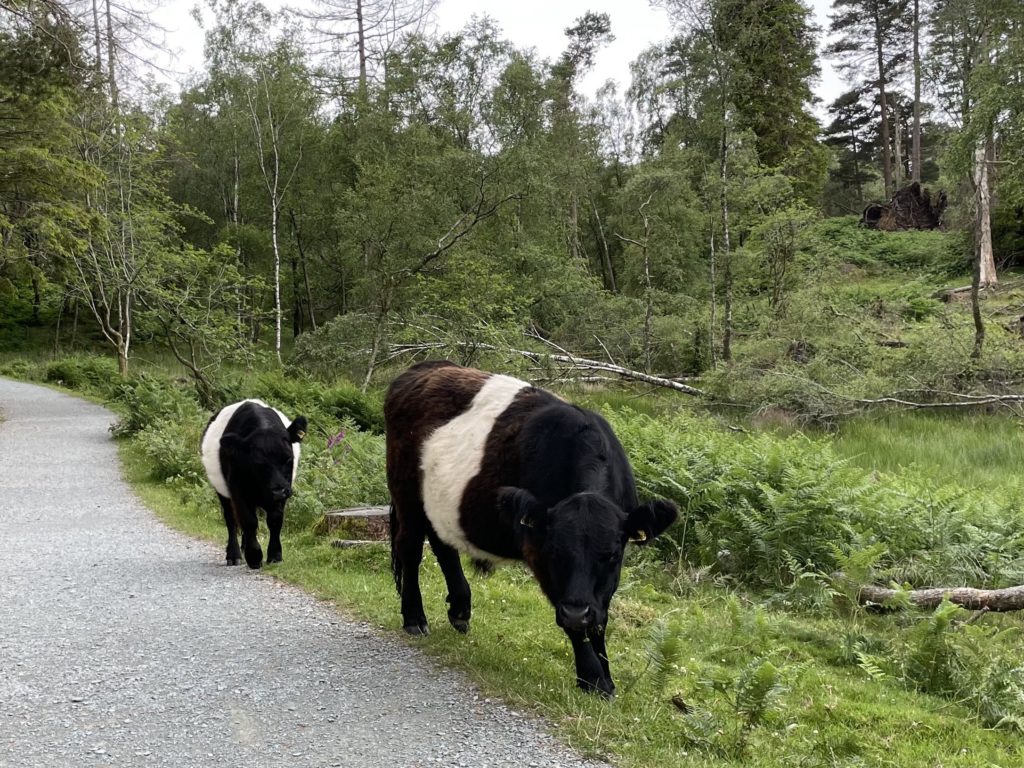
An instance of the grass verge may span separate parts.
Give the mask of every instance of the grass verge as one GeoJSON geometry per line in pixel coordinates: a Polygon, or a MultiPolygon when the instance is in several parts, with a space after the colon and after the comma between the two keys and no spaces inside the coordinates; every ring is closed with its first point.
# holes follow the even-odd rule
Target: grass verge
{"type": "MultiPolygon", "coordinates": [[[[414,644],[441,662],[462,669],[486,692],[547,717],[563,740],[586,754],[610,757],[616,764],[637,767],[736,765],[776,768],[795,766],[1016,767],[1024,763],[1024,740],[1010,731],[983,728],[966,704],[913,691],[885,668],[885,658],[906,645],[923,619],[915,615],[876,617],[853,611],[848,617],[803,615],[742,592],[680,576],[673,582],[662,566],[635,554],[627,561],[609,629],[609,649],[620,695],[611,703],[578,692],[572,682],[572,653],[531,577],[518,567],[504,568],[486,579],[470,577],[474,591],[474,624],[468,637],[459,636],[445,623],[443,581],[431,555],[426,555],[423,570],[424,601],[435,632],[414,644]]],[[[402,637],[387,549],[339,550],[304,527],[285,523],[284,562],[266,571],[337,605],[344,612],[402,637]]],[[[222,546],[223,530],[212,493],[206,506],[174,484],[153,481],[150,461],[133,441],[121,441],[125,474],[146,504],[171,526],[222,546]]],[[[1020,627],[1019,619],[984,616],[985,637],[1020,627]]]]}

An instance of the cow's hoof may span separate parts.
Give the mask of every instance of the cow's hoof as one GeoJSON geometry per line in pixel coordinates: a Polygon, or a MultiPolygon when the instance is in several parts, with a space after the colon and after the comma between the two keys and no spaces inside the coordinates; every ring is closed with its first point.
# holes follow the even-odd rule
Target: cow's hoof
{"type": "Polygon", "coordinates": [[[246,562],[251,569],[258,569],[261,567],[263,559],[263,553],[261,548],[257,548],[253,549],[247,549],[244,554],[246,562]]]}
{"type": "Polygon", "coordinates": [[[406,633],[413,636],[424,636],[429,635],[429,626],[425,623],[417,624],[405,625],[403,628],[406,633]]]}
{"type": "Polygon", "coordinates": [[[279,554],[275,555],[268,555],[266,561],[269,565],[269,563],[276,563],[283,562],[282,556],[279,554]]]}
{"type": "Polygon", "coordinates": [[[601,678],[594,682],[577,679],[577,685],[583,692],[599,695],[604,698],[610,700],[614,698],[615,694],[615,687],[611,680],[606,678],[601,678]]]}
{"type": "Polygon", "coordinates": [[[457,611],[449,610],[448,615],[449,621],[452,627],[460,633],[465,634],[469,632],[470,611],[468,609],[461,611],[457,611]]]}
{"type": "Polygon", "coordinates": [[[237,566],[241,564],[241,557],[228,557],[226,560],[226,566],[237,566]]]}

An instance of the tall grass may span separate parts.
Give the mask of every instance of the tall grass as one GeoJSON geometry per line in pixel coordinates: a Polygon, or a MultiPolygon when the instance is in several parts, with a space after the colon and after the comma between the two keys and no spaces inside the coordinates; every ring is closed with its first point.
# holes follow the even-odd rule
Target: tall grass
{"type": "Polygon", "coordinates": [[[955,482],[967,488],[1019,490],[1024,479],[1024,421],[1018,414],[926,413],[917,412],[858,418],[841,423],[831,443],[837,454],[848,459],[852,464],[873,471],[896,473],[910,469],[939,483],[955,482]]]}

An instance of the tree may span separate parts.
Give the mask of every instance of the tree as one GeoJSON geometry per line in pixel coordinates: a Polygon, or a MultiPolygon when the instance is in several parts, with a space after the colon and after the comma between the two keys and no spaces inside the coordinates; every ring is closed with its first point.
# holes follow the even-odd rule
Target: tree
{"type": "Polygon", "coordinates": [[[886,197],[890,197],[894,191],[889,85],[906,65],[906,41],[908,26],[908,0],[834,0],[830,31],[839,37],[825,51],[840,58],[840,68],[851,82],[857,82],[863,89],[872,88],[877,95],[879,114],[884,191],[886,197]]]}
{"type": "Polygon", "coordinates": [[[767,167],[780,169],[793,179],[805,200],[812,201],[818,198],[824,173],[824,155],[816,139],[820,128],[809,108],[814,98],[810,85],[819,74],[816,51],[816,29],[811,22],[811,10],[800,0],[715,0],[710,6],[715,35],[729,55],[736,129],[754,131],[760,163],[767,167]]]}
{"type": "Polygon", "coordinates": [[[28,322],[39,323],[48,285],[63,286],[65,262],[58,257],[58,244],[76,241],[90,219],[83,193],[100,184],[100,173],[79,153],[79,145],[88,142],[77,117],[97,99],[96,84],[86,61],[78,25],[58,3],[4,5],[0,17],[0,288],[9,288],[12,307],[20,304],[19,294],[27,286],[28,322]]]}
{"type": "MultiPolygon", "coordinates": [[[[379,75],[375,70],[381,68],[403,37],[422,33],[428,25],[439,0],[316,0],[316,10],[296,9],[297,15],[311,22],[315,33],[319,36],[319,44],[332,63],[354,59],[358,94],[362,102],[368,99],[368,82],[379,75]]],[[[343,63],[339,68],[343,78],[350,78],[343,63]]]]}
{"type": "Polygon", "coordinates": [[[861,91],[851,90],[840,96],[828,106],[829,112],[834,116],[832,121],[824,130],[824,143],[836,151],[836,163],[830,170],[830,178],[837,183],[842,191],[851,189],[855,192],[852,201],[847,202],[842,196],[829,195],[830,204],[837,207],[844,213],[860,213],[865,205],[864,186],[878,176],[872,169],[876,148],[876,133],[870,129],[878,126],[870,108],[863,103],[861,91]]]}
{"type": "MultiPolygon", "coordinates": [[[[1012,93],[1020,71],[1019,35],[1024,13],[1019,4],[1008,0],[989,0],[968,3],[963,0],[941,0],[935,3],[930,21],[933,43],[931,74],[941,105],[959,126],[959,134],[951,160],[951,168],[966,177],[972,190],[974,219],[972,226],[978,284],[983,288],[997,282],[992,240],[991,219],[997,140],[1000,128],[1014,112],[1006,107],[1014,103],[1012,93]]],[[[976,311],[976,354],[980,354],[983,335],[980,311],[976,311]]]]}
{"type": "Polygon", "coordinates": [[[219,404],[213,376],[215,371],[227,360],[237,363],[252,360],[252,349],[244,333],[240,333],[236,320],[235,294],[245,281],[231,248],[224,244],[210,251],[184,246],[153,267],[160,271],[150,276],[150,288],[140,297],[144,311],[143,322],[158,331],[177,360],[191,375],[200,403],[207,408],[215,411],[219,404]]]}
{"type": "Polygon", "coordinates": [[[242,86],[259,169],[267,192],[270,211],[270,227],[273,252],[273,277],[275,332],[275,351],[280,362],[281,356],[282,311],[281,290],[281,250],[279,235],[283,202],[297,171],[302,155],[302,128],[312,117],[309,111],[313,101],[295,49],[286,41],[281,41],[269,54],[254,61],[251,76],[242,86]],[[290,139],[290,147],[285,144],[290,139]]]}

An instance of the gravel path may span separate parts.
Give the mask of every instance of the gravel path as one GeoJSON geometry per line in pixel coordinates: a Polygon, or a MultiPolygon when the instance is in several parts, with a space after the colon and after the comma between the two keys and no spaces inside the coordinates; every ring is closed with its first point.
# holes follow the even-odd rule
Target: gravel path
{"type": "MultiPolygon", "coordinates": [[[[438,667],[409,647],[343,617],[305,593],[242,567],[225,568],[221,549],[168,530],[143,507],[120,477],[115,448],[106,430],[113,417],[103,408],[42,388],[0,379],[0,674],[0,767],[13,768],[80,766],[289,766],[592,766],[553,739],[535,719],[483,698],[461,675],[438,667]]],[[[211,515],[219,514],[211,494],[211,515]]]]}

